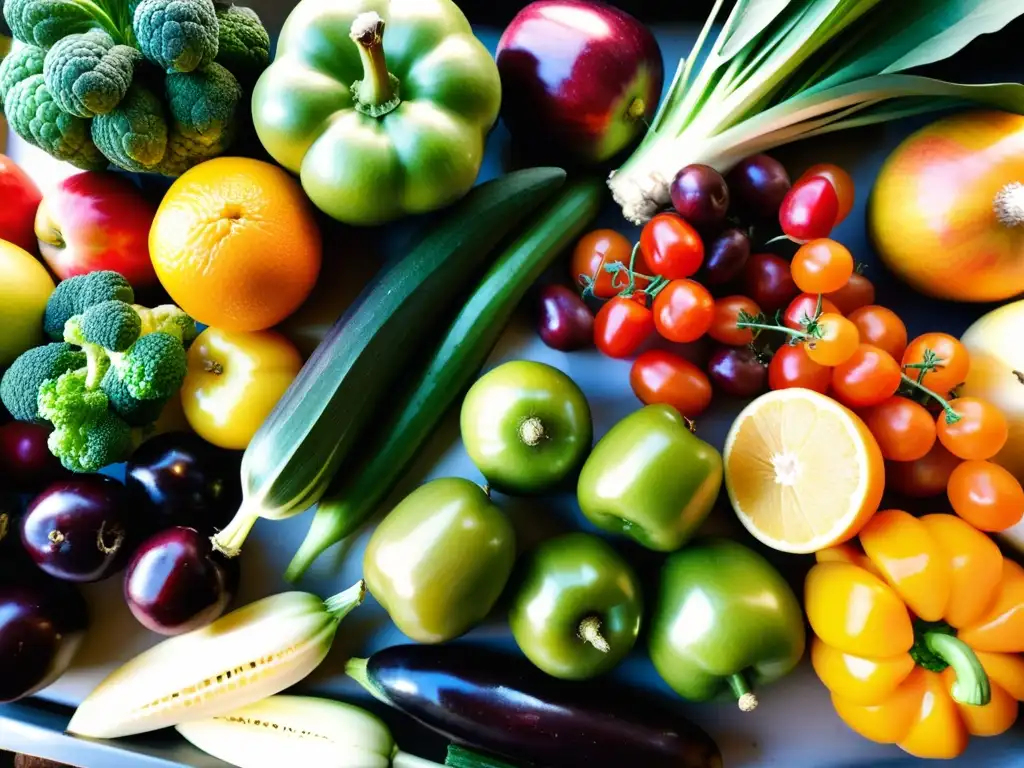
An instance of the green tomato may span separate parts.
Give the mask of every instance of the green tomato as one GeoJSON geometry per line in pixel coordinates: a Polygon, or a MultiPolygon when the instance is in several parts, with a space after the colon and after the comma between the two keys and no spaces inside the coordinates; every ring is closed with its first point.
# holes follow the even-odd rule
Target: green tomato
{"type": "Polygon", "coordinates": [[[411,493],[380,523],[369,542],[364,557],[364,579],[369,590],[387,611],[398,628],[411,639],[424,643],[440,643],[459,636],[484,619],[496,603],[510,575],[515,557],[515,535],[509,520],[492,502],[481,487],[467,480],[456,478],[443,478],[426,483],[411,493]]]}
{"type": "Polygon", "coordinates": [[[527,361],[515,361],[501,365],[480,378],[472,387],[464,400],[461,413],[461,434],[469,456],[491,486],[503,492],[515,494],[533,494],[552,489],[579,469],[591,447],[592,435],[591,413],[585,397],[577,385],[565,374],[546,364],[527,361]]]}
{"type": "Polygon", "coordinates": [[[573,680],[587,679],[606,672],[618,664],[634,646],[641,624],[642,600],[638,578],[626,561],[609,545],[598,537],[582,533],[572,533],[543,542],[527,561],[509,616],[511,631],[521,650],[538,668],[555,677],[573,680]]]}

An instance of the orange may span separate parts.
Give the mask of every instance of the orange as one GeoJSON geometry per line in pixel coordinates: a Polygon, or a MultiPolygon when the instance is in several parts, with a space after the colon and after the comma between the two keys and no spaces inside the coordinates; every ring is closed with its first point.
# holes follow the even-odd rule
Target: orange
{"type": "Polygon", "coordinates": [[[240,158],[218,158],[198,165],[181,176],[169,189],[158,210],[150,232],[150,254],[160,282],[176,304],[201,323],[229,331],[252,331],[266,329],[285,319],[301,305],[315,285],[321,264],[321,239],[311,205],[299,184],[281,168],[264,162],[240,158]]]}
{"type": "Polygon", "coordinates": [[[788,389],[771,392],[752,402],[737,418],[727,438],[724,453],[726,489],[737,516],[752,535],[766,545],[789,553],[810,553],[851,539],[877,510],[884,488],[884,463],[878,444],[864,423],[854,413],[825,395],[803,389],[788,389]]]}

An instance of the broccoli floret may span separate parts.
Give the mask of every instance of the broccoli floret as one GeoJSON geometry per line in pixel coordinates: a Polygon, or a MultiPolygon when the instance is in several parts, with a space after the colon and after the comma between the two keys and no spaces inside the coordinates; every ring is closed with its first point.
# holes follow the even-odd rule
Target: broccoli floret
{"type": "Polygon", "coordinates": [[[63,341],[65,325],[70,318],[83,313],[91,306],[110,300],[118,300],[130,304],[134,302],[134,292],[127,280],[119,273],[107,270],[94,272],[70,278],[59,283],[47,302],[44,317],[44,332],[55,341],[63,341]]]}
{"type": "Polygon", "coordinates": [[[26,45],[11,52],[0,61],[0,111],[2,111],[7,92],[16,84],[34,75],[43,74],[45,51],[37,46],[26,45]]]}
{"type": "Polygon", "coordinates": [[[38,406],[40,414],[56,427],[47,440],[52,454],[60,459],[64,467],[75,472],[95,472],[110,464],[126,460],[132,448],[131,430],[127,423],[108,409],[108,397],[100,389],[90,389],[86,384],[84,371],[72,371],[43,383],[39,391],[38,406]]]}
{"type": "Polygon", "coordinates": [[[0,380],[0,400],[14,419],[27,422],[37,422],[42,419],[38,411],[38,394],[41,386],[47,379],[54,379],[67,372],[84,368],[87,363],[86,354],[66,343],[53,343],[30,349],[18,357],[0,380]]]}
{"type": "Polygon", "coordinates": [[[107,161],[90,138],[89,122],[81,118],[67,113],[60,109],[46,85],[44,76],[36,74],[29,77],[13,86],[5,97],[5,113],[12,129],[24,140],[38,147],[57,159],[87,170],[104,169],[107,165],[107,161]]]}
{"type": "Polygon", "coordinates": [[[85,33],[68,36],[56,43],[46,54],[44,72],[46,84],[58,106],[67,113],[85,118],[107,113],[114,109],[124,97],[132,82],[136,61],[141,56],[136,49],[123,45],[117,45],[112,37],[104,30],[96,29],[85,33]]]}
{"type": "Polygon", "coordinates": [[[214,61],[218,52],[218,22],[212,0],[141,0],[135,7],[132,26],[139,48],[147,59],[168,72],[190,72],[214,61]]]}
{"type": "Polygon", "coordinates": [[[124,352],[138,339],[141,331],[141,318],[131,305],[118,300],[109,300],[91,306],[82,313],[69,319],[65,325],[64,338],[68,343],[79,345],[88,358],[86,384],[91,388],[97,387],[110,366],[109,352],[124,352]]]}
{"type": "Polygon", "coordinates": [[[167,400],[181,388],[187,371],[187,356],[181,340],[175,335],[162,331],[158,331],[142,336],[126,353],[112,353],[109,358],[132,396],[142,400],[167,400]]]}
{"type": "Polygon", "coordinates": [[[15,38],[24,43],[44,48],[48,48],[66,36],[84,32],[94,28],[103,27],[109,30],[114,28],[114,22],[106,13],[99,3],[74,0],[6,0],[4,7],[4,16],[15,38]]]}
{"type": "Polygon", "coordinates": [[[198,332],[195,321],[176,305],[168,304],[150,308],[134,305],[133,308],[141,318],[141,336],[156,332],[164,332],[179,338],[184,346],[188,347],[197,336],[198,332]]]}
{"type": "Polygon", "coordinates": [[[159,165],[166,151],[167,141],[167,125],[161,104],[155,95],[140,85],[133,84],[120,104],[109,113],[96,116],[92,121],[92,138],[99,150],[115,165],[125,170],[147,173],[159,165]]]}
{"type": "Polygon", "coordinates": [[[166,404],[167,400],[141,400],[132,396],[125,383],[114,368],[109,368],[100,385],[102,391],[107,395],[111,409],[131,427],[144,427],[155,423],[159,418],[166,404]]]}
{"type": "Polygon", "coordinates": [[[270,38],[259,17],[251,8],[231,5],[227,7],[218,7],[216,11],[219,25],[219,48],[216,61],[230,70],[241,80],[253,81],[268,65],[270,60],[270,38]]]}
{"type": "Polygon", "coordinates": [[[169,74],[166,79],[166,92],[169,114],[172,120],[180,124],[190,132],[215,139],[226,133],[235,122],[236,108],[242,96],[241,87],[233,74],[220,64],[212,63],[194,72],[169,74]]]}

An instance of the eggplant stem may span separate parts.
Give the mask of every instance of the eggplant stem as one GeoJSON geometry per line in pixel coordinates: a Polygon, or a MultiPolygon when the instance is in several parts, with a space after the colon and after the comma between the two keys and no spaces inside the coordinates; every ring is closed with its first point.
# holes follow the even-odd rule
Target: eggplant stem
{"type": "Polygon", "coordinates": [[[586,642],[602,653],[607,653],[611,650],[611,646],[601,632],[602,623],[599,617],[591,615],[583,619],[580,623],[578,630],[578,636],[586,642]]]}
{"type": "Polygon", "coordinates": [[[375,698],[390,707],[391,703],[379,686],[371,679],[368,669],[368,659],[364,658],[352,658],[345,664],[345,673],[375,698]]]}

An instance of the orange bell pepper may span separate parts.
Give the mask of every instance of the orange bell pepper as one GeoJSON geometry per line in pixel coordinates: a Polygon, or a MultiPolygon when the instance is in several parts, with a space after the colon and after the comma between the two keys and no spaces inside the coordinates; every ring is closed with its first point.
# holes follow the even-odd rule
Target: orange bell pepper
{"type": "Polygon", "coordinates": [[[1024,699],[1024,657],[1015,655],[1024,651],[1024,568],[1004,558],[991,539],[954,515],[930,515],[918,518],[896,510],[877,513],[858,535],[862,550],[848,543],[819,552],[805,583],[805,607],[814,635],[811,656],[814,669],[831,693],[834,709],[851,728],[872,741],[895,744],[916,757],[948,759],[962,754],[971,736],[992,736],[1006,731],[1017,719],[1018,703],[1024,699]]]}

